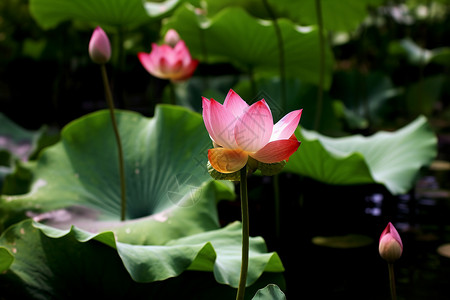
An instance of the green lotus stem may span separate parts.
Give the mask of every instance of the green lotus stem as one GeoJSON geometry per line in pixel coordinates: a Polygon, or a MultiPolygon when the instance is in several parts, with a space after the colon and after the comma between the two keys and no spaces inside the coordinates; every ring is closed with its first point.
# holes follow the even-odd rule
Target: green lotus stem
{"type": "Polygon", "coordinates": [[[256,96],[257,92],[256,82],[253,69],[253,66],[249,66],[248,71],[248,73],[250,84],[251,93],[256,96]]]}
{"type": "Polygon", "coordinates": [[[236,300],[243,300],[245,295],[245,291],[247,278],[249,258],[249,220],[248,205],[247,182],[247,164],[240,171],[240,193],[241,201],[242,223],[242,259],[241,264],[240,279],[237,293],[236,300]]]}
{"type": "Polygon", "coordinates": [[[275,206],[275,224],[276,236],[277,238],[280,237],[280,198],[279,179],[279,174],[277,174],[273,176],[273,186],[274,190],[275,206]]]}
{"type": "Polygon", "coordinates": [[[267,0],[263,0],[263,3],[271,19],[272,19],[277,39],[279,59],[279,68],[281,87],[281,105],[283,109],[286,109],[286,82],[285,61],[284,44],[283,42],[282,33],[276,17],[267,0]]]}
{"type": "Polygon", "coordinates": [[[176,96],[175,83],[171,81],[169,81],[169,101],[170,101],[169,103],[173,105],[176,105],[176,96]]]}
{"type": "MultiPolygon", "coordinates": [[[[279,59],[279,68],[281,88],[281,105],[283,110],[287,108],[286,105],[286,82],[285,59],[284,46],[282,34],[279,24],[274,12],[268,2],[268,0],[263,0],[263,3],[269,15],[273,22],[274,27],[277,40],[279,59]]],[[[274,196],[275,202],[275,218],[276,236],[279,237],[280,231],[280,215],[279,217],[280,205],[279,182],[278,174],[273,177],[274,196]]]]}
{"type": "Polygon", "coordinates": [[[115,40],[114,46],[117,54],[116,58],[115,56],[117,68],[115,68],[113,73],[112,82],[114,82],[114,95],[119,108],[125,107],[124,90],[123,81],[124,83],[125,57],[125,51],[124,47],[125,37],[125,30],[122,25],[117,28],[117,37],[115,40]]]}
{"type": "Polygon", "coordinates": [[[314,128],[317,132],[319,129],[321,118],[323,102],[324,73],[325,71],[325,49],[323,31],[323,23],[321,5],[321,0],[315,0],[316,14],[319,33],[319,82],[317,98],[316,114],[315,119],[314,128]]]}
{"type": "Polygon", "coordinates": [[[394,300],[396,300],[397,299],[396,294],[395,277],[394,274],[394,264],[392,263],[388,263],[389,274],[390,286],[391,299],[394,300]]]}
{"type": "Polygon", "coordinates": [[[121,141],[118,129],[114,111],[114,105],[111,90],[109,84],[108,78],[105,65],[101,63],[101,70],[103,82],[105,90],[106,98],[110,113],[111,120],[115,135],[118,150],[119,168],[120,177],[121,195],[121,221],[125,221],[126,205],[126,194],[125,175],[124,168],[123,153],[121,141]]]}

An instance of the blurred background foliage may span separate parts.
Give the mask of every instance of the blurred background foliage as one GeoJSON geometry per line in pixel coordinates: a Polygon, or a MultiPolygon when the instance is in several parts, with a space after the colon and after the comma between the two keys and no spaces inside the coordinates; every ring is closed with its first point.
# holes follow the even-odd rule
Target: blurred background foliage
{"type": "MultiPolygon", "coordinates": [[[[224,29],[226,25],[238,24],[231,17],[241,21],[247,17],[250,21],[235,36],[242,36],[247,29],[275,16],[284,36],[287,106],[281,110],[312,106],[309,111],[313,110],[317,92],[317,53],[310,50],[318,49],[316,37],[306,38],[312,42],[297,42],[287,28],[295,28],[301,32],[317,31],[314,1],[177,1],[162,1],[163,12],[147,18],[136,17],[134,24],[129,25],[129,20],[104,20],[88,13],[83,19],[73,8],[67,16],[61,16],[56,5],[53,13],[39,9],[52,1],[4,0],[0,5],[0,110],[24,128],[36,129],[45,124],[61,127],[77,117],[104,106],[103,95],[96,68],[88,59],[86,44],[93,27],[100,24],[107,30],[114,45],[113,58],[110,68],[113,73],[113,85],[118,106],[138,111],[146,115],[153,115],[155,103],[167,101],[164,91],[167,82],[149,76],[139,64],[136,55],[139,51],[150,51],[151,42],[159,42],[164,32],[170,27],[177,28],[196,58],[202,61],[193,79],[178,91],[180,104],[200,110],[200,95],[222,98],[231,85],[244,94],[244,99],[255,99],[264,92],[275,99],[280,91],[280,78],[276,76],[278,60],[276,41],[261,42],[261,35],[274,34],[269,27],[254,39],[262,43],[261,49],[256,43],[251,49],[244,36],[240,40],[224,29]],[[264,48],[268,52],[256,56],[252,74],[243,63],[264,48]],[[248,77],[253,76],[259,95],[249,85],[248,77]],[[187,21],[197,23],[198,28],[183,25],[187,21]]],[[[327,55],[326,59],[324,112],[336,120],[343,131],[370,133],[382,128],[398,128],[421,114],[428,116],[448,116],[448,71],[450,63],[450,50],[446,43],[449,26],[449,1],[394,1],[368,0],[339,2],[323,1],[322,5],[327,55]]],[[[336,131],[329,131],[331,122],[320,127],[321,131],[335,135],[343,134],[336,131]]],[[[313,114],[305,114],[303,126],[312,129],[313,120],[308,120],[313,114]]],[[[59,10],[67,9],[62,0],[59,10]]],[[[449,126],[440,122],[439,126],[449,126]]]]}

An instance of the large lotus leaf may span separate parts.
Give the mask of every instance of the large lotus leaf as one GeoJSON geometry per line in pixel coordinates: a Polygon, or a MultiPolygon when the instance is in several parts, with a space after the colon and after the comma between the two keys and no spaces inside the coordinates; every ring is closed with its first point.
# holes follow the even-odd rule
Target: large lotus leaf
{"type": "MultiPolygon", "coordinates": [[[[368,14],[367,6],[380,4],[383,0],[362,0],[358,1],[346,0],[319,0],[321,3],[323,25],[326,30],[335,31],[354,31],[364,20],[368,14]]],[[[272,6],[279,9],[281,15],[285,15],[303,25],[317,24],[316,7],[316,0],[297,1],[281,0],[283,1],[272,0],[272,6]]]]}
{"type": "Polygon", "coordinates": [[[161,106],[156,109],[155,117],[150,119],[133,112],[115,111],[123,145],[126,176],[126,188],[127,204],[126,217],[129,221],[125,223],[117,222],[120,211],[120,190],[116,142],[111,123],[109,112],[105,110],[92,113],[72,122],[62,130],[60,142],[43,151],[36,164],[30,165],[30,172],[34,175],[29,193],[18,195],[4,195],[0,198],[2,223],[6,226],[21,216],[32,216],[38,220],[46,220],[54,226],[67,229],[73,224],[85,229],[96,232],[105,228],[120,227],[116,230],[121,238],[138,243],[160,243],[172,238],[205,230],[216,229],[218,223],[215,205],[220,191],[222,198],[230,198],[235,195],[226,183],[212,181],[206,169],[207,149],[212,145],[200,115],[179,107],[161,106]],[[145,234],[147,223],[151,223],[159,228],[155,234],[145,234]]]}
{"type": "MultiPolygon", "coordinates": [[[[231,62],[246,72],[250,70],[264,74],[279,74],[279,52],[277,38],[272,21],[264,21],[251,16],[242,7],[230,7],[222,10],[210,19],[198,15],[192,7],[185,5],[179,7],[164,26],[164,31],[174,27],[179,33],[181,38],[185,40],[190,50],[194,56],[208,63],[219,62],[231,62]]],[[[314,27],[300,28],[289,20],[280,18],[279,22],[283,43],[286,75],[299,78],[307,82],[318,84],[319,80],[319,43],[318,32],[314,27]]],[[[326,48],[325,89],[330,86],[333,61],[331,50],[326,48]]]]}
{"type": "Polygon", "coordinates": [[[265,288],[258,290],[258,291],[252,299],[253,300],[286,300],[286,296],[284,294],[277,285],[272,284],[268,284],[265,288]]]}
{"type": "MultiPolygon", "coordinates": [[[[361,0],[357,1],[349,0],[320,0],[321,4],[323,23],[325,29],[335,31],[351,31],[356,29],[364,20],[368,14],[367,6],[372,5],[379,5],[383,0],[361,0]]],[[[313,25],[317,24],[316,13],[316,0],[295,1],[289,0],[268,0],[269,7],[275,16],[279,18],[287,18],[301,25],[313,25]]],[[[257,0],[239,1],[241,0],[206,0],[208,12],[214,14],[227,7],[234,5],[238,5],[243,7],[253,15],[262,18],[270,18],[270,14],[265,6],[263,1],[257,0]]]]}
{"type": "Polygon", "coordinates": [[[37,142],[44,129],[37,131],[33,131],[25,129],[19,126],[6,116],[0,112],[0,149],[4,149],[11,153],[15,157],[23,160],[27,160],[28,158],[37,147],[37,142]]]}
{"type": "Polygon", "coordinates": [[[76,20],[95,23],[108,26],[136,26],[147,22],[154,18],[159,18],[166,15],[175,8],[179,4],[180,0],[168,0],[156,3],[146,2],[143,0],[97,0],[93,1],[89,0],[30,0],[30,11],[33,17],[35,18],[39,25],[46,29],[52,28],[56,26],[60,23],[69,20],[76,20]]]}
{"type": "MultiPolygon", "coordinates": [[[[211,231],[178,239],[170,242],[166,245],[174,246],[191,245],[196,245],[204,241],[210,241],[217,254],[217,263],[213,266],[211,262],[214,258],[211,253],[200,253],[189,269],[204,271],[214,271],[216,281],[237,287],[239,283],[241,259],[241,247],[235,247],[240,244],[242,239],[241,229],[242,231],[241,223],[237,222],[231,224],[224,229],[215,231],[211,231]]],[[[249,262],[252,272],[248,274],[247,281],[247,285],[254,283],[261,275],[263,271],[276,272],[284,271],[280,259],[276,253],[267,253],[267,248],[262,238],[251,238],[250,243],[250,258],[249,262]]]]}
{"type": "MultiPolygon", "coordinates": [[[[0,200],[3,222],[16,221],[18,215],[25,214],[43,223],[27,221],[8,227],[0,241],[0,249],[7,248],[9,253],[0,252],[5,258],[11,260],[10,253],[14,254],[14,261],[7,273],[32,290],[46,289],[50,294],[65,285],[58,281],[61,276],[65,283],[71,280],[59,274],[71,274],[70,269],[76,266],[78,274],[87,268],[92,274],[87,281],[91,283],[101,271],[105,282],[120,280],[114,276],[118,264],[112,264],[112,270],[103,270],[103,264],[120,261],[133,280],[140,282],[154,282],[177,276],[186,270],[213,271],[218,282],[237,286],[238,277],[234,268],[240,260],[241,239],[239,222],[221,230],[218,225],[216,202],[220,199],[229,199],[235,196],[230,186],[212,179],[206,171],[206,152],[211,143],[200,115],[183,108],[170,106],[157,106],[154,118],[147,118],[133,112],[115,111],[125,155],[127,198],[127,222],[118,222],[119,214],[120,191],[115,140],[108,111],[97,111],[72,122],[62,130],[60,142],[44,150],[35,164],[28,166],[34,178],[30,191],[22,195],[4,195],[0,200]],[[107,254],[97,249],[99,243],[116,250],[107,254]],[[71,263],[64,267],[65,260],[71,263]]],[[[269,254],[261,238],[253,238],[251,243],[252,263],[249,272],[249,280],[256,281],[264,271],[281,272],[283,268],[277,254],[269,254]]]]}
{"type": "MultiPolygon", "coordinates": [[[[117,242],[113,232],[103,232],[99,234],[92,234],[74,227],[68,230],[60,230],[27,220],[10,227],[0,238],[0,261],[9,262],[10,267],[6,264],[0,264],[0,285],[3,294],[16,296],[23,292],[27,298],[38,299],[75,299],[88,291],[89,295],[98,295],[109,298],[121,298],[125,297],[137,299],[147,298],[192,299],[206,299],[203,291],[208,289],[208,282],[213,278],[212,273],[205,278],[199,278],[193,270],[206,271],[214,271],[214,277],[236,286],[240,275],[230,268],[239,259],[240,247],[239,239],[241,230],[240,223],[234,223],[224,228],[196,235],[164,245],[134,245],[117,242]],[[192,277],[204,283],[193,289],[192,277]],[[181,276],[183,280],[172,279],[176,276],[181,276]],[[12,255],[14,259],[11,265],[12,255]]],[[[255,281],[263,271],[280,272],[284,269],[277,255],[264,253],[265,247],[260,238],[251,238],[251,244],[249,276],[255,281]],[[264,262],[259,256],[267,256],[264,262]]],[[[221,296],[224,291],[230,298],[230,291],[223,286],[215,289],[216,299],[228,299],[221,296]]]]}
{"type": "Polygon", "coordinates": [[[407,192],[412,186],[414,179],[421,167],[428,164],[435,158],[437,151],[437,139],[428,125],[425,117],[421,116],[410,124],[394,132],[379,132],[369,137],[357,135],[347,137],[335,138],[324,136],[316,132],[298,128],[296,134],[302,144],[297,152],[291,157],[284,170],[300,174],[327,183],[341,185],[371,183],[383,184],[392,194],[399,194],[407,192]]]}

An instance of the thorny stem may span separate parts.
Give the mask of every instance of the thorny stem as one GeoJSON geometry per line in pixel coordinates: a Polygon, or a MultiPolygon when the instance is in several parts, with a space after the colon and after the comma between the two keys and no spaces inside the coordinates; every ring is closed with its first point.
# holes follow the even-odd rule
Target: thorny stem
{"type": "Polygon", "coordinates": [[[110,113],[112,124],[116,139],[118,151],[119,167],[120,178],[121,194],[121,221],[125,221],[126,203],[126,194],[125,177],[123,157],[123,153],[121,141],[118,129],[114,111],[114,105],[111,90],[109,84],[108,78],[105,65],[103,63],[101,66],[101,70],[103,82],[104,85],[106,98],[110,113]]]}
{"type": "Polygon", "coordinates": [[[247,278],[248,269],[249,251],[249,219],[248,206],[247,183],[247,164],[240,171],[240,193],[241,201],[242,223],[242,259],[241,264],[240,279],[237,293],[236,300],[243,300],[245,295],[245,291],[247,278]]]}
{"type": "Polygon", "coordinates": [[[314,126],[314,130],[318,131],[320,125],[320,121],[322,112],[323,100],[324,77],[325,59],[325,49],[323,31],[323,25],[321,5],[321,0],[315,0],[316,12],[318,28],[319,32],[318,31],[319,37],[319,53],[320,57],[319,64],[319,82],[317,98],[317,104],[315,121],[314,126]]]}

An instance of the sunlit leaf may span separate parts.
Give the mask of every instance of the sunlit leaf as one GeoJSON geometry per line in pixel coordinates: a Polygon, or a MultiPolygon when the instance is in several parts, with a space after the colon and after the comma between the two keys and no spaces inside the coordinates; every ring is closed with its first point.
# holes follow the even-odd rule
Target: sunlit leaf
{"type": "MultiPolygon", "coordinates": [[[[233,253],[237,252],[241,245],[235,241],[241,233],[240,224],[236,223],[224,228],[188,237],[191,242],[174,240],[170,245],[135,245],[118,242],[112,232],[105,232],[94,234],[75,228],[60,230],[27,220],[12,226],[0,238],[0,261],[2,265],[0,276],[0,286],[2,290],[2,296],[10,296],[10,298],[43,299],[53,298],[58,299],[81,298],[88,291],[90,297],[127,298],[140,298],[144,297],[178,299],[210,299],[211,294],[216,294],[215,299],[228,299],[237,293],[230,286],[216,283],[219,278],[237,283],[234,270],[229,269],[240,260],[233,253]],[[196,281],[201,282],[200,287],[196,281]]],[[[251,238],[250,261],[255,264],[250,269],[249,275],[255,280],[265,270],[279,273],[283,270],[276,254],[261,253],[261,238],[251,238]],[[271,260],[261,261],[260,256],[272,256],[271,260]]],[[[257,281],[252,287],[263,287],[257,281]]],[[[150,226],[149,233],[155,233],[150,226]]],[[[283,283],[275,277],[276,283],[283,283]]]]}
{"type": "MultiPolygon", "coordinates": [[[[153,215],[152,219],[143,221],[157,224],[168,215],[157,215],[170,211],[170,216],[174,215],[174,225],[186,230],[198,228],[197,224],[202,221],[201,231],[216,228],[218,223],[214,203],[201,202],[202,193],[214,193],[208,190],[212,180],[206,170],[207,149],[212,145],[200,115],[175,107],[161,107],[157,108],[155,118],[149,119],[136,113],[125,111],[116,111],[125,155],[127,210],[126,215],[128,220],[143,218],[153,215]],[[187,216],[194,214],[200,219],[191,223],[196,226],[186,226],[185,222],[193,219],[187,216]]],[[[60,142],[44,151],[35,165],[30,166],[30,170],[33,174],[33,181],[29,193],[21,195],[5,195],[1,198],[2,220],[6,222],[13,215],[26,215],[51,222],[57,227],[69,228],[74,220],[84,220],[78,226],[86,226],[94,230],[118,225],[120,208],[120,191],[116,143],[110,119],[109,112],[105,110],[96,112],[73,121],[62,130],[60,142]]],[[[130,221],[133,228],[139,227],[140,222],[130,221]]],[[[215,181],[214,185],[224,184],[215,181]]],[[[229,190],[228,198],[233,195],[229,190]]],[[[145,238],[149,235],[137,235],[145,238]]]]}
{"type": "Polygon", "coordinates": [[[65,21],[72,20],[76,20],[95,23],[100,25],[113,26],[136,26],[148,22],[153,18],[160,18],[166,15],[179,4],[180,0],[168,0],[156,3],[146,2],[142,0],[98,0],[94,1],[88,0],[30,0],[30,11],[33,17],[35,18],[39,25],[46,29],[52,28],[65,21]]]}
{"type": "Polygon", "coordinates": [[[284,294],[277,285],[272,284],[268,284],[265,288],[258,290],[258,291],[252,299],[255,300],[286,300],[286,296],[284,294]]]}
{"type": "Polygon", "coordinates": [[[303,129],[298,129],[296,136],[302,143],[298,151],[291,157],[284,170],[304,175],[325,183],[340,185],[371,183],[383,184],[392,194],[399,194],[407,192],[411,187],[421,167],[430,163],[435,158],[437,151],[437,139],[428,125],[425,117],[419,117],[412,123],[394,132],[379,132],[369,137],[359,135],[337,138],[327,137],[316,132],[303,129]]]}
{"type": "MultiPolygon", "coordinates": [[[[368,15],[368,5],[377,5],[381,3],[381,0],[363,0],[359,1],[345,0],[335,1],[337,0],[320,0],[322,13],[323,25],[326,30],[333,31],[352,31],[358,28],[358,27],[368,15]]],[[[278,1],[272,0],[273,6],[277,7],[278,6],[282,15],[285,15],[303,25],[317,24],[316,7],[316,0],[296,1],[283,0],[278,3],[278,1]]]]}
{"type": "MultiPolygon", "coordinates": [[[[333,31],[351,31],[356,29],[364,20],[368,14],[368,7],[381,4],[383,0],[362,0],[358,1],[346,0],[320,0],[323,22],[325,29],[333,31]]],[[[316,0],[293,1],[289,0],[269,0],[268,2],[271,12],[278,18],[287,18],[301,25],[317,25],[316,10],[316,0]]],[[[206,0],[208,12],[214,14],[227,7],[232,6],[240,6],[245,8],[248,12],[257,17],[264,18],[270,18],[271,15],[268,11],[263,1],[253,0],[248,1],[230,0],[206,0]]]]}
{"type": "MultiPolygon", "coordinates": [[[[128,275],[136,282],[155,282],[178,276],[187,270],[211,272],[217,281],[234,287],[238,286],[241,254],[241,224],[235,223],[220,229],[217,213],[217,201],[224,199],[231,199],[235,196],[232,183],[213,180],[206,171],[207,151],[212,145],[200,114],[176,106],[157,106],[154,118],[147,118],[137,113],[119,110],[115,112],[125,155],[127,203],[127,221],[120,222],[120,190],[115,139],[108,110],[98,111],[71,122],[62,130],[61,141],[43,151],[36,162],[25,166],[32,175],[33,181],[27,194],[1,196],[0,201],[2,224],[6,229],[0,240],[0,245],[14,255],[14,262],[6,272],[5,279],[43,297],[49,294],[64,299],[63,286],[74,276],[82,278],[87,271],[86,286],[95,285],[99,276],[106,282],[119,282],[128,275]],[[29,220],[8,226],[27,216],[33,218],[36,223],[29,220]],[[105,272],[103,266],[111,264],[105,272]]],[[[249,284],[258,280],[264,272],[283,272],[283,267],[277,253],[268,253],[262,238],[251,238],[251,265],[248,276],[249,284]]],[[[123,293],[122,287],[117,286],[116,291],[123,293]]]]}
{"type": "MultiPolygon", "coordinates": [[[[179,33],[181,38],[185,40],[193,56],[207,63],[220,62],[230,62],[246,73],[250,71],[262,74],[279,75],[279,51],[275,29],[272,22],[258,19],[250,15],[243,9],[239,7],[230,7],[222,10],[216,15],[209,19],[197,14],[193,8],[188,6],[181,6],[164,25],[164,31],[174,27],[179,33]]],[[[280,18],[279,23],[283,42],[286,76],[296,77],[308,82],[317,84],[319,80],[319,40],[317,31],[314,27],[300,28],[289,20],[280,18]]],[[[329,87],[331,80],[331,71],[333,63],[333,58],[330,50],[326,48],[325,88],[329,87]]]]}

